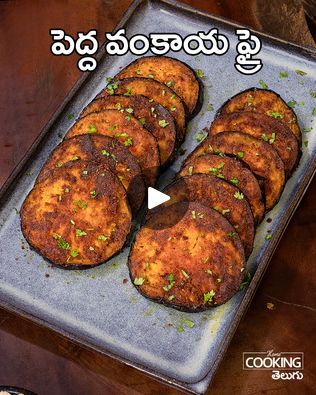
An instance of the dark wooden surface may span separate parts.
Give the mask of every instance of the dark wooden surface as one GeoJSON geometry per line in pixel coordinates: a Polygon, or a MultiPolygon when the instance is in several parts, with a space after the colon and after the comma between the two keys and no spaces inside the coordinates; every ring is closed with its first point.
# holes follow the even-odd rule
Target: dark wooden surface
{"type": "MultiPolygon", "coordinates": [[[[316,392],[315,361],[315,312],[316,214],[316,182],[313,181],[283,237],[252,303],[237,331],[224,359],[207,394],[311,394],[316,392]],[[305,353],[304,379],[300,382],[288,381],[272,381],[270,371],[242,371],[242,351],[265,351],[271,349],[278,351],[301,351],[305,353]],[[267,303],[273,303],[274,310],[267,309],[267,303]]],[[[129,4],[129,0],[114,2],[98,0],[38,1],[0,1],[0,184],[4,182],[52,114],[58,107],[79,76],[76,66],[76,56],[64,57],[55,57],[50,54],[50,40],[48,29],[56,27],[62,28],[72,34],[94,28],[102,33],[113,28],[129,4]]],[[[111,359],[85,349],[32,322],[0,309],[0,384],[15,385],[27,388],[41,394],[110,394],[175,394],[179,392],[111,359]]],[[[267,1],[236,1],[194,0],[185,3],[229,18],[307,45],[314,45],[300,9],[288,14],[297,26],[292,31],[299,33],[286,37],[290,30],[271,22],[274,12],[267,11],[267,1]]]]}

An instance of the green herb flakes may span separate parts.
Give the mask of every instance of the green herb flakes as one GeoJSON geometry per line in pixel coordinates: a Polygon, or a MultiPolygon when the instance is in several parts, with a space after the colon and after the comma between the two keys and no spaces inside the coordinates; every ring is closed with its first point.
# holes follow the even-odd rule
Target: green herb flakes
{"type": "Polygon", "coordinates": [[[90,196],[93,198],[97,197],[96,196],[96,190],[92,190],[91,192],[90,190],[90,196]]]}
{"type": "Polygon", "coordinates": [[[191,213],[193,219],[196,219],[196,212],[193,210],[191,213]]]}
{"type": "Polygon", "coordinates": [[[263,89],[267,89],[268,87],[268,85],[261,79],[260,78],[259,83],[263,89]]]}
{"type": "Polygon", "coordinates": [[[183,319],[180,320],[180,323],[186,327],[189,328],[193,328],[195,325],[196,324],[192,321],[188,319],[183,318],[183,319]]]}
{"type": "Polygon", "coordinates": [[[235,177],[231,179],[230,182],[232,184],[236,186],[237,184],[238,186],[239,180],[235,177]]]}
{"type": "Polygon", "coordinates": [[[63,166],[63,162],[60,161],[56,163],[55,166],[57,168],[59,168],[63,166]]]}
{"type": "Polygon", "coordinates": [[[315,106],[312,110],[312,115],[315,116],[316,116],[316,108],[315,106]]]}
{"type": "Polygon", "coordinates": [[[312,131],[312,127],[308,128],[303,128],[303,132],[308,133],[312,131]]]}
{"type": "Polygon", "coordinates": [[[147,75],[148,78],[153,78],[151,79],[155,78],[155,75],[150,73],[150,74],[147,75]]]}
{"type": "Polygon", "coordinates": [[[171,81],[165,82],[165,86],[166,85],[169,87],[173,87],[175,85],[175,81],[173,80],[169,80],[171,81]]]}
{"type": "Polygon", "coordinates": [[[238,152],[237,152],[236,156],[241,159],[244,157],[244,152],[240,151],[238,152]]]}
{"type": "Polygon", "coordinates": [[[97,133],[97,129],[93,124],[89,124],[87,128],[87,133],[92,134],[97,133]]]}
{"type": "Polygon", "coordinates": [[[136,277],[133,282],[135,286],[136,285],[139,286],[144,284],[145,280],[144,278],[140,277],[136,277]]]}
{"type": "Polygon", "coordinates": [[[70,244],[64,239],[60,237],[57,242],[59,248],[66,250],[69,250],[70,248],[70,244]]]}
{"type": "Polygon", "coordinates": [[[308,141],[306,141],[308,140],[304,141],[304,146],[307,147],[308,147],[308,141]]]}
{"type": "Polygon", "coordinates": [[[234,194],[234,197],[239,200],[245,199],[244,198],[244,194],[242,192],[238,191],[237,190],[234,194]]]}
{"type": "Polygon", "coordinates": [[[209,103],[207,106],[207,111],[211,112],[215,110],[214,109],[213,104],[209,103]]]}
{"type": "Polygon", "coordinates": [[[242,290],[249,285],[249,284],[251,280],[251,276],[250,272],[247,272],[246,277],[245,275],[244,281],[240,284],[240,288],[238,289],[242,290]]]}
{"type": "Polygon", "coordinates": [[[201,69],[197,69],[196,72],[197,77],[199,78],[203,78],[205,75],[203,70],[201,69]]]}
{"type": "Polygon", "coordinates": [[[77,257],[79,254],[78,250],[76,249],[72,249],[70,253],[71,257],[77,257]]]}
{"type": "Polygon", "coordinates": [[[307,73],[301,70],[297,69],[296,71],[295,69],[295,73],[301,76],[303,76],[307,75],[307,73]]]}
{"type": "Polygon", "coordinates": [[[102,151],[101,149],[101,153],[104,157],[105,156],[109,157],[110,155],[110,154],[107,150],[103,149],[102,151]]]}
{"type": "Polygon", "coordinates": [[[128,147],[131,146],[132,146],[133,142],[132,138],[130,137],[128,137],[124,142],[124,146],[128,147]]]}
{"type": "Polygon", "coordinates": [[[130,97],[132,93],[131,89],[127,88],[124,94],[124,96],[129,97],[130,97]]]}
{"type": "Polygon", "coordinates": [[[193,166],[189,166],[188,170],[188,174],[190,177],[193,173],[193,166]]]}
{"type": "Polygon", "coordinates": [[[282,113],[278,112],[270,111],[269,110],[268,115],[276,119],[283,119],[283,117],[284,117],[282,113]]]}
{"type": "Polygon", "coordinates": [[[287,105],[291,108],[295,108],[295,106],[297,103],[297,101],[293,99],[291,100],[288,102],[287,101],[287,105]]]}
{"type": "Polygon", "coordinates": [[[231,237],[231,238],[236,236],[236,232],[232,231],[228,233],[228,236],[231,237]]]}
{"type": "Polygon", "coordinates": [[[108,84],[106,88],[107,92],[111,95],[115,94],[115,90],[118,88],[118,84],[116,83],[110,83],[112,84],[108,84]]]}
{"type": "Polygon", "coordinates": [[[197,142],[201,142],[206,138],[206,134],[202,131],[198,132],[195,136],[195,139],[197,142]]]}
{"type": "Polygon", "coordinates": [[[190,277],[186,271],[185,270],[181,270],[181,272],[186,279],[189,279],[190,277]]]}
{"type": "Polygon", "coordinates": [[[316,98],[316,91],[310,91],[310,96],[314,98],[316,98]]]}
{"type": "Polygon", "coordinates": [[[67,115],[67,119],[70,120],[72,120],[74,118],[74,114],[72,113],[68,113],[67,115]]]}
{"type": "Polygon", "coordinates": [[[287,78],[288,76],[288,72],[284,71],[285,72],[280,72],[279,74],[280,78],[287,78]]]}
{"type": "Polygon", "coordinates": [[[112,81],[113,79],[113,77],[106,77],[106,82],[108,82],[108,83],[112,81]]]}
{"type": "Polygon", "coordinates": [[[272,234],[271,233],[267,233],[265,236],[265,240],[270,240],[272,236],[272,234]]]}
{"type": "Polygon", "coordinates": [[[159,120],[159,126],[161,126],[163,128],[167,127],[169,124],[165,119],[161,119],[163,120],[159,120]]]}
{"type": "Polygon", "coordinates": [[[184,330],[182,326],[177,326],[177,330],[179,333],[184,332],[184,330]]]}
{"type": "Polygon", "coordinates": [[[78,201],[74,201],[73,204],[77,205],[78,207],[82,209],[86,209],[88,205],[87,204],[85,201],[81,200],[76,200],[78,201]]]}
{"type": "Polygon", "coordinates": [[[212,290],[208,292],[203,294],[204,298],[204,303],[206,303],[212,301],[212,300],[215,295],[215,292],[216,291],[212,290]]]}
{"type": "Polygon", "coordinates": [[[141,125],[145,125],[146,123],[146,119],[143,117],[144,118],[140,118],[139,121],[141,124],[141,125]]]}
{"type": "Polygon", "coordinates": [[[76,236],[79,237],[85,236],[88,234],[84,231],[79,229],[76,229],[76,236]]]}
{"type": "Polygon", "coordinates": [[[97,239],[101,241],[105,241],[109,238],[102,234],[98,236],[97,239]]]}

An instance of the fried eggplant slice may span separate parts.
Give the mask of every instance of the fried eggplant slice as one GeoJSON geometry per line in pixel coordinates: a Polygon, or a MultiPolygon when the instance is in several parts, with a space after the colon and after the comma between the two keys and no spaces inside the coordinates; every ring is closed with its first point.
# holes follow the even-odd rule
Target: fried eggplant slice
{"type": "Polygon", "coordinates": [[[59,168],[52,170],[49,176],[36,184],[24,201],[21,212],[21,225],[24,236],[33,248],[53,263],[68,268],[83,268],[103,263],[120,251],[124,244],[131,227],[131,213],[128,202],[125,189],[116,176],[105,165],[79,160],[74,162],[70,162],[59,168]]]}
{"type": "Polygon", "coordinates": [[[195,72],[186,64],[176,59],[163,56],[150,56],[140,58],[131,63],[116,75],[114,79],[136,78],[140,77],[151,78],[164,84],[171,88],[184,102],[190,114],[196,114],[200,108],[199,109],[200,99],[200,83],[196,76],[195,72]]]}
{"type": "Polygon", "coordinates": [[[266,210],[272,209],[277,203],[283,190],[285,182],[285,174],[283,162],[273,147],[268,143],[262,140],[256,139],[255,137],[239,132],[223,132],[216,135],[207,137],[193,152],[189,157],[191,159],[197,156],[201,156],[205,153],[211,153],[235,156],[246,163],[262,185],[265,197],[265,202],[266,210]]]}
{"type": "Polygon", "coordinates": [[[294,112],[278,94],[270,90],[255,88],[251,88],[234,96],[225,103],[219,111],[220,114],[225,114],[240,111],[252,111],[262,113],[285,123],[290,129],[297,139],[300,145],[301,141],[301,134],[296,115],[294,112]]]}
{"type": "Polygon", "coordinates": [[[157,142],[154,136],[144,128],[142,126],[137,119],[130,115],[126,115],[116,110],[106,110],[96,113],[92,113],[78,120],[68,132],[65,138],[68,139],[78,135],[87,134],[99,134],[112,137],[116,139],[125,146],[136,159],[141,167],[146,185],[150,186],[154,185],[157,177],[160,164],[159,152],[157,142]]]}
{"type": "Polygon", "coordinates": [[[286,124],[264,114],[253,112],[244,111],[242,112],[236,112],[222,115],[215,119],[211,126],[209,134],[213,135],[225,131],[237,131],[245,133],[268,142],[273,146],[279,155],[283,162],[287,176],[291,175],[297,164],[300,157],[300,151],[297,139],[286,125],[286,124]]]}
{"type": "Polygon", "coordinates": [[[256,225],[260,223],[263,217],[265,209],[262,195],[258,181],[250,170],[240,161],[235,158],[225,156],[221,156],[213,154],[207,154],[202,156],[196,157],[190,161],[186,161],[179,174],[181,176],[191,176],[194,174],[208,174],[225,180],[238,188],[246,197],[250,205],[256,225]]]}
{"type": "Polygon", "coordinates": [[[152,215],[138,233],[131,249],[128,264],[132,281],[142,295],[155,301],[180,310],[195,312],[207,309],[226,302],[239,290],[245,266],[245,259],[242,245],[237,233],[233,238],[234,229],[224,216],[212,209],[195,202],[189,203],[185,215],[177,222],[173,221],[178,211],[183,211],[184,201],[161,209],[152,215]]]}
{"type": "MultiPolygon", "coordinates": [[[[129,78],[122,80],[118,80],[110,83],[101,93],[98,97],[116,94],[124,95],[125,96],[142,95],[158,103],[167,109],[173,117],[176,123],[177,129],[177,138],[179,142],[182,142],[185,136],[186,120],[186,111],[183,103],[180,97],[175,94],[169,87],[155,80],[146,78],[129,78]]],[[[161,122],[162,126],[165,125],[165,122],[161,122]]]]}
{"type": "Polygon", "coordinates": [[[176,128],[174,119],[166,109],[159,104],[153,101],[151,101],[146,97],[138,95],[127,97],[123,95],[113,95],[94,100],[86,107],[81,115],[82,116],[95,112],[111,109],[115,109],[122,112],[127,116],[131,114],[140,121],[143,126],[149,131],[150,131],[157,140],[160,154],[161,165],[164,166],[169,162],[172,157],[175,148],[176,138],[176,128]]]}
{"type": "Polygon", "coordinates": [[[66,162],[81,160],[86,160],[98,162],[107,165],[111,171],[118,177],[126,190],[132,211],[136,214],[140,208],[144,200],[146,192],[144,181],[142,175],[141,169],[134,156],[123,145],[113,138],[96,134],[79,135],[64,141],[58,145],[52,153],[43,167],[36,181],[40,181],[49,176],[51,170],[62,167],[66,162]]]}
{"type": "MultiPolygon", "coordinates": [[[[164,207],[182,201],[186,201],[190,202],[195,201],[216,210],[226,217],[240,237],[245,250],[246,258],[252,253],[255,229],[254,228],[254,219],[249,205],[243,193],[236,187],[221,179],[205,174],[193,174],[195,175],[182,177],[171,184],[164,189],[164,193],[170,196],[170,200],[163,204],[164,207]]],[[[158,209],[149,210],[149,217],[158,209]]]]}

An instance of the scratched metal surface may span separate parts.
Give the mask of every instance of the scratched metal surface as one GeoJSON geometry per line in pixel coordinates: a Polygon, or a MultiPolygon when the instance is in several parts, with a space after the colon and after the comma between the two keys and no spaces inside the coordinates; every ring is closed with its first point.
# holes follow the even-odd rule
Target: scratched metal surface
{"type": "MultiPolygon", "coordinates": [[[[314,128],[311,132],[303,134],[303,155],[298,168],[287,184],[279,203],[267,216],[272,219],[271,223],[263,222],[258,229],[253,252],[248,261],[247,268],[255,274],[248,289],[237,294],[227,304],[202,313],[183,313],[154,303],[140,296],[129,280],[125,285],[122,280],[129,277],[126,263],[129,247],[103,266],[83,271],[67,271],[53,267],[40,256],[29,248],[21,233],[18,212],[40,169],[50,153],[74,121],[67,118],[68,113],[78,114],[106,84],[105,78],[116,74],[120,69],[134,59],[133,55],[110,57],[103,56],[97,69],[84,81],[66,106],[56,118],[40,143],[38,150],[29,157],[21,176],[13,180],[8,192],[2,198],[0,213],[0,304],[29,316],[82,343],[113,356],[172,384],[186,388],[199,394],[205,391],[243,313],[253,294],[290,217],[303,194],[315,170],[316,142],[314,130],[316,126],[316,117],[312,118],[312,110],[316,105],[316,99],[309,93],[316,90],[315,54],[262,37],[263,47],[260,54],[264,64],[263,70],[253,76],[243,76],[234,69],[235,49],[237,42],[234,32],[235,26],[211,17],[182,8],[176,8],[171,2],[145,1],[137,5],[134,13],[131,8],[124,20],[129,37],[137,33],[170,32],[170,28],[183,36],[216,27],[230,39],[230,49],[224,57],[189,56],[182,52],[168,54],[185,62],[195,69],[202,69],[205,74],[203,81],[205,90],[203,107],[199,114],[189,123],[187,136],[183,147],[188,155],[198,143],[193,136],[213,120],[215,112],[229,97],[251,86],[258,86],[259,79],[264,80],[268,87],[276,91],[287,101],[293,99],[303,103],[295,108],[301,128],[314,128]],[[194,328],[184,328],[184,332],[179,333],[176,328],[184,318],[195,322],[194,328]],[[280,78],[279,71],[288,71],[288,78],[280,78]],[[299,68],[307,73],[304,77],[294,72],[299,68]],[[269,230],[273,237],[267,242],[264,237],[269,230]],[[207,111],[209,102],[213,105],[214,111],[207,111]]],[[[160,179],[160,184],[166,184],[172,173],[169,169],[160,179]]],[[[178,170],[185,156],[180,156],[172,166],[173,170],[178,170]]]]}

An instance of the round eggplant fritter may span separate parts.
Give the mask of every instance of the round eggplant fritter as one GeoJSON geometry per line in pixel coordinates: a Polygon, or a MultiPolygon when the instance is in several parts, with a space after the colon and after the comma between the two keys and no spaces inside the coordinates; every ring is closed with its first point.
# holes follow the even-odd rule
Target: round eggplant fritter
{"type": "Polygon", "coordinates": [[[124,114],[116,110],[105,110],[97,113],[92,113],[78,120],[68,132],[65,139],[68,139],[78,135],[87,134],[99,134],[112,137],[116,139],[124,145],[136,159],[141,167],[146,185],[150,186],[154,185],[157,177],[160,164],[159,153],[157,142],[153,135],[140,125],[139,121],[132,116],[124,114]]]}
{"type": "Polygon", "coordinates": [[[161,165],[164,166],[168,163],[173,154],[176,142],[176,126],[173,118],[167,110],[159,104],[153,101],[151,101],[146,97],[139,95],[131,96],[127,97],[123,95],[112,95],[92,101],[82,112],[81,117],[82,117],[91,113],[111,109],[115,109],[122,112],[127,116],[131,114],[140,121],[143,126],[157,139],[160,155],[161,165]]]}
{"type": "Polygon", "coordinates": [[[49,176],[36,184],[24,201],[21,212],[21,225],[23,234],[32,247],[53,263],[70,268],[80,268],[97,265],[106,261],[119,251],[123,246],[130,231],[131,225],[131,213],[128,203],[125,189],[116,176],[104,165],[86,161],[76,161],[67,163],[62,167],[51,171],[49,176]]]}
{"type": "Polygon", "coordinates": [[[190,176],[194,174],[207,174],[224,179],[237,187],[246,197],[250,205],[256,224],[260,223],[263,217],[265,209],[262,195],[258,181],[250,170],[240,161],[235,158],[225,156],[221,156],[213,154],[206,154],[202,156],[196,157],[191,160],[186,161],[179,174],[181,177],[190,176]]]}
{"type": "MultiPolygon", "coordinates": [[[[180,178],[165,188],[164,193],[170,196],[170,200],[162,205],[165,207],[181,201],[197,202],[214,209],[221,213],[232,225],[239,236],[245,249],[245,254],[247,258],[252,252],[254,236],[255,233],[253,216],[249,205],[242,192],[236,187],[221,179],[205,174],[197,174],[180,178]]],[[[148,215],[149,217],[160,208],[149,210],[148,215]]]]}
{"type": "Polygon", "coordinates": [[[252,111],[265,114],[269,116],[285,123],[290,129],[297,139],[300,144],[301,140],[301,134],[296,115],[294,112],[278,94],[270,90],[254,88],[251,88],[234,96],[223,105],[219,111],[220,114],[225,114],[240,111],[252,111]]]}
{"type": "MultiPolygon", "coordinates": [[[[179,142],[182,142],[185,136],[186,118],[186,111],[183,103],[179,96],[178,96],[167,86],[155,80],[147,78],[129,78],[122,80],[118,80],[110,83],[101,93],[98,97],[101,97],[116,94],[124,95],[128,97],[134,95],[142,95],[158,103],[167,109],[173,117],[176,123],[177,129],[177,138],[179,142]]],[[[166,123],[162,123],[163,126],[166,123]]]]}
{"type": "Polygon", "coordinates": [[[200,96],[200,85],[194,71],[186,64],[176,59],[163,56],[151,56],[137,59],[126,67],[115,76],[116,79],[122,79],[134,77],[136,78],[140,77],[151,78],[165,84],[169,87],[183,100],[187,107],[190,114],[196,113],[200,96]]]}
{"type": "Polygon", "coordinates": [[[283,162],[273,147],[268,143],[241,132],[223,132],[216,135],[207,137],[193,152],[190,156],[190,160],[195,157],[203,155],[205,153],[210,153],[232,155],[245,162],[263,185],[265,197],[265,205],[267,210],[272,209],[277,203],[283,190],[285,183],[285,174],[283,162]]]}
{"type": "Polygon", "coordinates": [[[183,211],[184,201],[161,209],[151,216],[138,233],[130,253],[128,264],[132,281],[141,294],[153,300],[181,310],[194,312],[203,310],[226,302],[238,291],[242,280],[245,263],[244,251],[238,235],[231,236],[235,231],[226,218],[214,210],[195,202],[189,204],[186,214],[175,224],[172,217],[177,216],[177,210],[183,211]],[[174,224],[168,228],[168,223],[174,224]]]}
{"type": "Polygon", "coordinates": [[[38,176],[37,181],[40,181],[50,175],[50,171],[56,168],[60,168],[66,163],[71,161],[84,160],[99,162],[108,166],[111,171],[119,178],[127,191],[129,200],[133,213],[137,213],[141,206],[145,197],[146,191],[140,167],[133,155],[123,145],[113,138],[96,134],[90,135],[86,134],[73,137],[60,143],[51,154],[38,176]]]}
{"type": "Polygon", "coordinates": [[[226,131],[237,131],[245,133],[268,142],[274,147],[284,164],[286,174],[290,176],[297,164],[300,156],[300,151],[297,139],[296,138],[286,124],[275,119],[265,114],[247,111],[239,112],[222,115],[215,119],[210,128],[210,135],[212,135],[226,131]]]}

